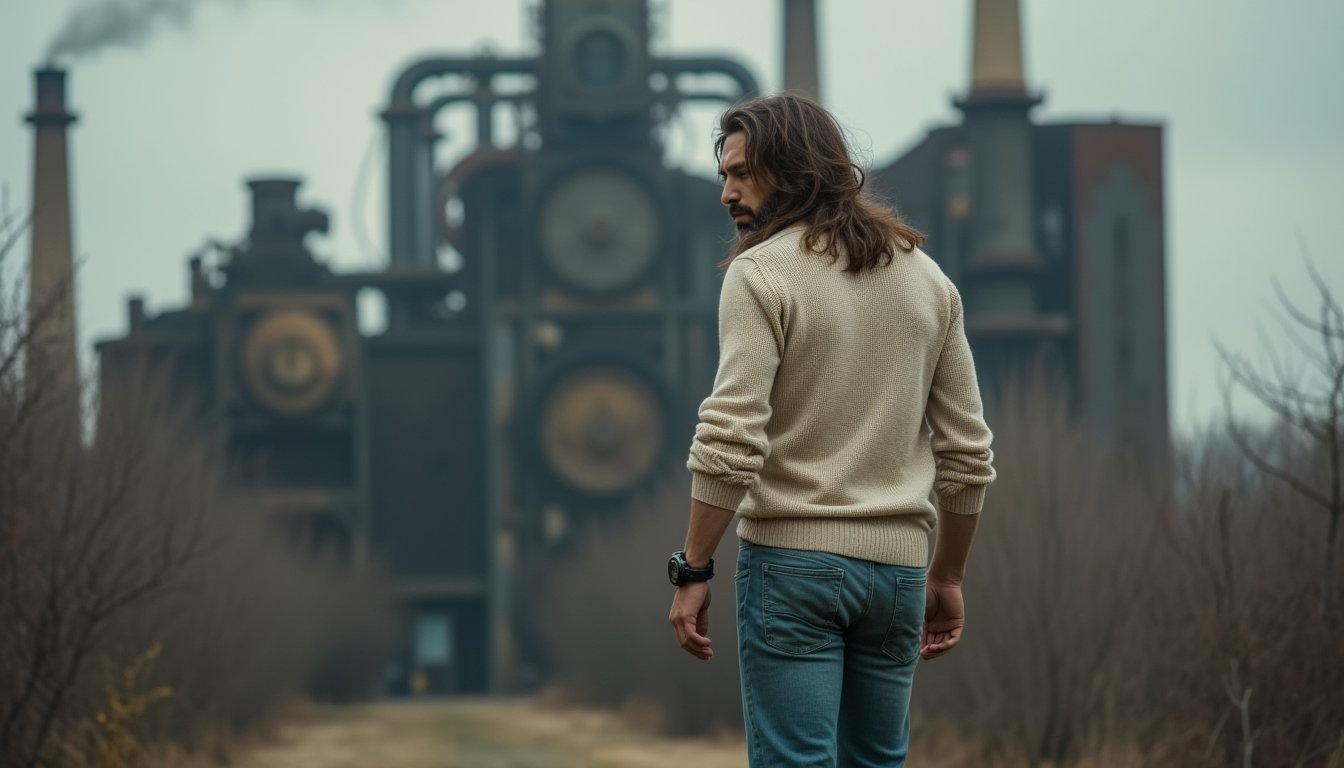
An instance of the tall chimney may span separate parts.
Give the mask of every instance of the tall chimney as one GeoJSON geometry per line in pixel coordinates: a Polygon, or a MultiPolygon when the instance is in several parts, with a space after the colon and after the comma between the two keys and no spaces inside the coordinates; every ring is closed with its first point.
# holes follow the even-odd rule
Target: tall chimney
{"type": "Polygon", "coordinates": [[[821,98],[818,63],[818,35],[815,0],[784,0],[783,15],[783,45],[784,89],[800,93],[820,102],[821,98]]]}
{"type": "Polygon", "coordinates": [[[1034,138],[1037,131],[1028,114],[1043,98],[1028,88],[1024,77],[1020,0],[974,0],[972,74],[968,94],[955,102],[964,115],[962,134],[970,159],[971,249],[962,262],[967,333],[979,361],[983,355],[993,375],[1007,375],[1023,361],[1056,360],[1069,326],[1067,317],[1047,305],[1043,295],[1046,264],[1037,248],[1034,138]]]}
{"type": "Polygon", "coordinates": [[[42,399],[41,410],[70,430],[64,437],[77,436],[80,422],[80,389],[75,326],[74,280],[69,175],[68,128],[76,119],[65,104],[65,70],[45,66],[35,71],[35,108],[26,118],[34,130],[33,190],[31,215],[28,311],[30,341],[26,353],[25,381],[42,399]]]}
{"type": "Polygon", "coordinates": [[[973,164],[973,201],[979,213],[971,220],[975,252],[966,264],[968,270],[982,269],[990,275],[983,284],[994,284],[1001,295],[995,301],[979,301],[979,305],[1012,306],[1022,313],[1034,312],[1036,298],[1031,276],[1043,266],[1036,251],[1033,209],[1032,125],[1027,114],[1042,98],[1027,90],[1023,70],[1019,0],[974,0],[972,78],[968,94],[955,102],[965,116],[964,133],[973,164]]]}
{"type": "Polygon", "coordinates": [[[1027,91],[1024,74],[1019,0],[976,0],[973,13],[973,46],[970,97],[985,94],[1006,95],[1025,95],[1027,91]]]}

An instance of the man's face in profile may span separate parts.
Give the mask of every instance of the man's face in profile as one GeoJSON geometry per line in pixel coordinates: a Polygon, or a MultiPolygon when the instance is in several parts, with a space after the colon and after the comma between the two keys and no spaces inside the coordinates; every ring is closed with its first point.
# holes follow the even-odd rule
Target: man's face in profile
{"type": "Polygon", "coordinates": [[[723,183],[721,202],[726,206],[741,236],[757,231],[768,222],[771,214],[769,200],[771,190],[766,182],[748,171],[745,154],[746,134],[740,130],[728,135],[724,142],[720,159],[719,176],[723,183]]]}

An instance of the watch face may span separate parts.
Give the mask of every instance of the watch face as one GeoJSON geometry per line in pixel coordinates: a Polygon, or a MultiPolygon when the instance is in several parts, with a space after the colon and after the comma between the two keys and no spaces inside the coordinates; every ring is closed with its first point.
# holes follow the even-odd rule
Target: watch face
{"type": "Polygon", "coordinates": [[[674,585],[679,585],[679,569],[675,557],[669,559],[667,567],[669,581],[674,585]]]}
{"type": "Polygon", "coordinates": [[[656,258],[660,224],[655,203],[647,189],[629,174],[609,169],[576,172],[551,189],[542,206],[540,228],[542,252],[549,267],[563,281],[582,291],[599,293],[626,289],[648,270],[656,258]]]}
{"type": "Polygon", "coordinates": [[[331,326],[313,313],[291,310],[268,313],[248,331],[243,348],[243,375],[251,396],[269,410],[280,415],[297,416],[312,412],[325,405],[340,382],[343,364],[340,344],[331,326]]]}

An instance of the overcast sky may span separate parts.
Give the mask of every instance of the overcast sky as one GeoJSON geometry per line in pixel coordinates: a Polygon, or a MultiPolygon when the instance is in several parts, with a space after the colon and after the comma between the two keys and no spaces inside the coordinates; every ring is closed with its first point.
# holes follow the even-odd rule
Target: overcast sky
{"type": "MultiPolygon", "coordinates": [[[[126,296],[142,292],[152,312],[181,304],[186,293],[184,255],[210,237],[238,240],[246,228],[245,176],[281,172],[303,176],[302,202],[326,208],[334,219],[331,235],[309,241],[338,268],[369,269],[382,264],[385,165],[378,112],[400,67],[427,53],[477,53],[487,46],[502,56],[535,51],[522,1],[510,0],[208,0],[185,25],[165,24],[134,48],[110,48],[70,61],[69,101],[80,117],[71,138],[81,336],[86,355],[93,340],[124,333],[126,296]]],[[[1280,338],[1270,282],[1277,277],[1292,297],[1311,298],[1298,243],[1299,234],[1330,282],[1344,295],[1344,63],[1344,3],[1339,0],[1129,0],[1023,0],[1027,79],[1047,96],[1036,115],[1041,121],[1119,117],[1166,124],[1171,399],[1177,427],[1188,430],[1216,412],[1218,393],[1213,339],[1255,355],[1261,329],[1272,343],[1280,338]]],[[[820,0],[823,98],[877,164],[889,162],[931,126],[957,120],[949,99],[964,90],[969,73],[970,0],[820,0]]],[[[0,176],[12,207],[26,208],[31,188],[31,136],[22,120],[32,101],[31,71],[72,9],[106,0],[0,0],[0,176]]],[[[780,86],[779,0],[663,0],[655,44],[667,54],[717,52],[744,60],[766,89],[780,86]]],[[[673,161],[709,171],[708,125],[700,118],[674,130],[673,161]]],[[[459,151],[472,134],[464,119],[445,123],[459,151]]]]}

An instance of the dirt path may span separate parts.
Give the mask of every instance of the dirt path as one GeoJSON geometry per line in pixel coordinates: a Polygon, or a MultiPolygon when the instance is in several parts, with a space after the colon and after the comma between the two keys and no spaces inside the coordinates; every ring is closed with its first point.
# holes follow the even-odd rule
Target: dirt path
{"type": "Polygon", "coordinates": [[[740,741],[669,740],[639,733],[611,714],[548,708],[531,699],[390,702],[317,710],[309,720],[284,727],[273,742],[236,757],[237,768],[537,768],[658,768],[680,764],[708,768],[744,768],[746,751],[740,741]]]}

